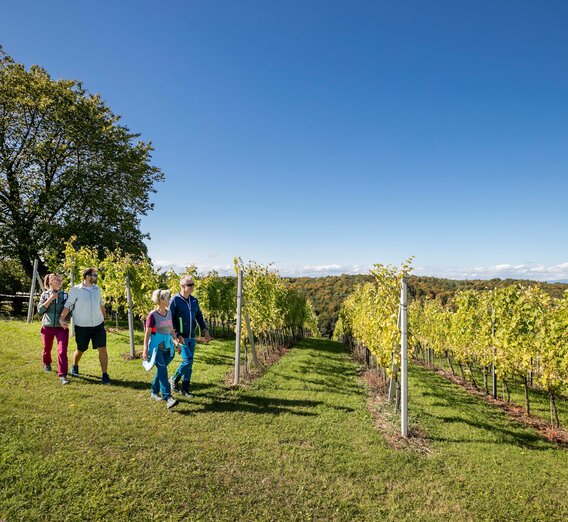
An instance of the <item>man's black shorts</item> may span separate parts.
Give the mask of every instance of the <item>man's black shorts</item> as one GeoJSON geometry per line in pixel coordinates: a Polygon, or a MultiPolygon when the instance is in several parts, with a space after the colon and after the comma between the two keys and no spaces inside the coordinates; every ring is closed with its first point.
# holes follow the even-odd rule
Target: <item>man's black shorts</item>
{"type": "Polygon", "coordinates": [[[87,350],[91,341],[93,349],[96,349],[106,347],[106,331],[103,322],[102,324],[92,327],[87,327],[75,326],[75,334],[77,349],[82,352],[87,350]]]}

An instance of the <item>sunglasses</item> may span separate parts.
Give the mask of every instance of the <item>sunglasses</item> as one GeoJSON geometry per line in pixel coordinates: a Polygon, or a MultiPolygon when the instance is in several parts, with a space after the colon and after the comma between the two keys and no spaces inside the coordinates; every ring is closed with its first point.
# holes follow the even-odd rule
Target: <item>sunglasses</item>
{"type": "Polygon", "coordinates": [[[181,286],[189,287],[193,287],[196,285],[193,283],[189,283],[191,284],[185,284],[181,286]]]}

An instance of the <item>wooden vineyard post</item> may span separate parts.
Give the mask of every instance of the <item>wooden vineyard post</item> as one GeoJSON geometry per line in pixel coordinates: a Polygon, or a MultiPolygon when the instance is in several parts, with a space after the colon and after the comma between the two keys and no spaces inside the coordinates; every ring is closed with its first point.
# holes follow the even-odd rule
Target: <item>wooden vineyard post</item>
{"type": "Polygon", "coordinates": [[[254,366],[257,367],[259,366],[258,361],[255,345],[254,336],[250,324],[250,319],[248,315],[249,314],[245,314],[245,321],[247,329],[253,362],[254,366]]]}
{"type": "Polygon", "coordinates": [[[34,312],[34,299],[36,280],[38,277],[37,271],[38,267],[38,259],[34,259],[33,272],[31,284],[29,300],[28,304],[28,308],[27,323],[31,323],[33,318],[34,312]]]}
{"type": "Polygon", "coordinates": [[[44,285],[43,282],[40,277],[38,272],[36,270],[36,280],[38,285],[41,290],[41,291],[45,291],[44,285]]]}
{"type": "Polygon", "coordinates": [[[235,351],[234,374],[234,385],[239,384],[240,366],[241,333],[242,313],[242,288],[243,284],[242,279],[242,270],[239,266],[238,272],[237,289],[237,313],[236,332],[235,351]]]}
{"type": "Polygon", "coordinates": [[[134,325],[133,308],[132,297],[131,293],[130,280],[128,275],[126,275],[126,294],[128,305],[128,320],[129,332],[130,350],[130,354],[131,358],[135,358],[136,354],[135,354],[134,331],[134,325]]]}
{"type": "Polygon", "coordinates": [[[493,357],[492,366],[492,393],[493,399],[497,399],[498,390],[497,389],[497,378],[495,364],[495,360],[496,354],[494,338],[495,332],[495,314],[494,305],[492,305],[492,328],[491,332],[492,344],[492,353],[493,357]]]}
{"type": "Polygon", "coordinates": [[[395,357],[395,353],[393,350],[392,354],[391,377],[389,383],[388,402],[391,403],[395,400],[398,369],[397,367],[395,357]]]}
{"type": "Polygon", "coordinates": [[[400,308],[401,338],[401,433],[403,437],[408,438],[408,352],[407,309],[407,280],[405,276],[402,280],[400,308]]]}
{"type": "MultiPolygon", "coordinates": [[[[69,325],[69,333],[70,337],[75,335],[73,315],[71,313],[71,317],[69,325]]],[[[70,280],[70,290],[73,288],[74,284],[74,268],[71,269],[70,280]]],[[[74,267],[74,265],[72,262],[72,267],[74,267]]]]}

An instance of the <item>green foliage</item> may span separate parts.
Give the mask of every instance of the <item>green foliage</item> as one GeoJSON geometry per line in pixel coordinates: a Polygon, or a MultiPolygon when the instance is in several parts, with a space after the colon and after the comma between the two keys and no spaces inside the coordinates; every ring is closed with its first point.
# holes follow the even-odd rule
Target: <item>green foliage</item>
{"type": "Polygon", "coordinates": [[[337,324],[334,334],[334,338],[341,340],[348,336],[365,346],[377,359],[379,365],[391,373],[393,356],[396,363],[400,363],[400,352],[397,348],[400,342],[400,333],[398,325],[401,286],[402,278],[407,277],[411,269],[411,258],[399,268],[376,263],[371,271],[373,282],[366,283],[357,287],[351,296],[346,299],[341,309],[340,320],[337,324]]]}
{"type": "Polygon", "coordinates": [[[30,278],[26,275],[18,261],[10,259],[0,260],[0,294],[8,294],[13,295],[18,292],[29,291],[30,283],[30,278]]]}
{"type": "MultiPolygon", "coordinates": [[[[293,288],[287,280],[281,278],[277,271],[271,270],[269,266],[260,265],[252,261],[246,264],[240,259],[235,259],[235,273],[240,268],[243,274],[243,312],[249,316],[251,328],[255,336],[267,337],[276,332],[286,329],[296,332],[309,332],[313,335],[319,335],[317,324],[313,308],[302,294],[293,288]]],[[[243,337],[246,337],[245,326],[243,322],[243,337]]]]}
{"type": "Polygon", "coordinates": [[[473,366],[477,365],[486,370],[491,364],[495,365],[497,375],[505,382],[516,380],[524,383],[526,387],[526,407],[529,412],[528,376],[551,395],[552,424],[558,425],[555,399],[568,389],[568,291],[562,299],[553,298],[539,286],[530,287],[519,284],[498,287],[490,291],[465,290],[457,292],[446,307],[438,300],[415,301],[410,307],[410,326],[418,341],[432,350],[440,357],[450,355],[458,364],[467,366],[470,373],[473,366]]]}
{"type": "Polygon", "coordinates": [[[199,301],[201,309],[206,316],[227,323],[233,320],[235,316],[237,295],[236,284],[236,278],[228,277],[220,277],[216,271],[212,271],[196,279],[196,289],[195,294],[199,301]]]}
{"type": "Polygon", "coordinates": [[[55,265],[60,258],[62,243],[74,235],[78,245],[95,247],[100,256],[119,245],[123,251],[139,258],[146,253],[144,237],[139,228],[139,217],[152,208],[149,197],[154,190],[155,183],[163,179],[162,172],[151,164],[151,145],[139,140],[139,136],[123,125],[98,94],[89,94],[78,80],[53,80],[46,70],[36,65],[27,70],[22,64],[17,63],[0,49],[0,255],[18,259],[26,273],[31,276],[34,258],[41,259],[40,274],[48,270],[43,260],[55,265]]]}
{"type": "MultiPolygon", "coordinates": [[[[332,337],[336,322],[340,316],[341,305],[348,296],[352,294],[356,286],[373,281],[372,275],[353,275],[344,274],[337,276],[289,278],[291,284],[313,303],[320,330],[325,337],[332,337]]],[[[456,292],[460,290],[489,290],[519,284],[526,286],[534,285],[535,281],[523,281],[507,279],[477,280],[452,280],[439,278],[409,275],[408,280],[410,299],[436,299],[445,304],[451,301],[456,292]]],[[[540,283],[541,288],[552,297],[560,298],[568,285],[559,283],[540,283]]]]}
{"type": "Polygon", "coordinates": [[[99,259],[98,252],[95,248],[83,246],[79,247],[75,246],[75,238],[73,237],[65,243],[64,254],[60,270],[65,274],[65,284],[69,286],[71,273],[74,275],[74,284],[79,284],[82,280],[81,272],[84,268],[93,267],[98,269],[99,277],[98,284],[101,288],[106,303],[113,311],[125,313],[127,309],[126,288],[126,276],[129,275],[134,315],[143,318],[154,306],[151,300],[152,291],[158,288],[159,278],[150,261],[147,257],[137,258],[118,249],[112,251],[106,250],[103,259],[99,259]]]}

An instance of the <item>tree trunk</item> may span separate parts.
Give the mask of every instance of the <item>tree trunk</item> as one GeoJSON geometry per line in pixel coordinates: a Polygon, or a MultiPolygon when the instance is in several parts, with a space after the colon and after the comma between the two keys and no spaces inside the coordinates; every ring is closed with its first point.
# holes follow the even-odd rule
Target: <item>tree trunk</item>
{"type": "Polygon", "coordinates": [[[558,415],[558,411],[556,403],[556,396],[554,392],[550,391],[549,392],[550,401],[551,423],[554,428],[559,428],[560,424],[558,415]]]}
{"type": "Polygon", "coordinates": [[[33,277],[33,271],[34,259],[38,258],[38,273],[42,279],[48,272],[48,269],[44,262],[42,261],[37,252],[27,252],[21,251],[18,255],[21,264],[26,274],[29,278],[33,277]]]}
{"type": "Polygon", "coordinates": [[[450,368],[453,375],[455,375],[455,371],[452,364],[451,359],[449,352],[450,351],[446,351],[447,362],[448,362],[450,368]]]}
{"type": "Polygon", "coordinates": [[[483,367],[483,371],[484,389],[486,394],[489,394],[488,381],[488,367],[486,366],[483,367]]]}
{"type": "Polygon", "coordinates": [[[504,380],[503,383],[504,391],[507,404],[508,403],[510,403],[510,389],[509,389],[507,381],[504,380]]]}
{"type": "Polygon", "coordinates": [[[475,379],[474,370],[472,364],[468,362],[467,365],[469,370],[472,383],[476,389],[478,386],[475,379]]]}
{"type": "Polygon", "coordinates": [[[527,415],[530,415],[530,409],[529,388],[529,380],[526,374],[523,378],[524,389],[525,393],[525,399],[526,411],[527,415]]]}

